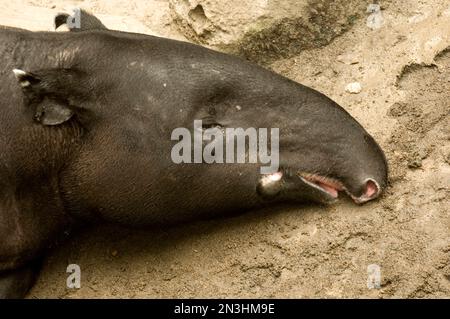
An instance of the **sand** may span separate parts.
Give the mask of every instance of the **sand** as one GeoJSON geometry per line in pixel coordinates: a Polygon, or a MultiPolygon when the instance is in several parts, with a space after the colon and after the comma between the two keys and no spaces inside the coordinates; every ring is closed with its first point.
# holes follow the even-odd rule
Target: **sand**
{"type": "MultiPolygon", "coordinates": [[[[130,298],[205,297],[298,298],[313,297],[423,298],[450,297],[450,207],[449,203],[450,159],[450,3],[444,0],[404,1],[386,1],[383,7],[383,26],[373,30],[367,26],[365,12],[345,31],[326,44],[306,49],[264,65],[278,73],[323,92],[344,107],[374,136],[386,153],[390,167],[390,185],[381,199],[358,207],[343,195],[337,204],[327,207],[312,205],[282,207],[253,212],[238,217],[190,224],[162,230],[130,230],[109,226],[104,226],[83,230],[49,252],[36,285],[29,294],[29,298],[130,298]],[[66,289],[66,266],[73,263],[80,265],[82,272],[81,289],[66,289]],[[381,273],[381,286],[377,289],[367,288],[368,266],[379,265],[381,273]],[[351,83],[360,83],[357,91],[352,93],[345,89],[351,83]]],[[[98,0],[74,1],[25,0],[12,3],[1,0],[0,23],[33,29],[51,28],[51,14],[74,5],[89,9],[108,21],[108,26],[190,41],[172,18],[167,1],[138,1],[130,2],[98,0]],[[35,21],[32,12],[42,18],[35,21]]]]}

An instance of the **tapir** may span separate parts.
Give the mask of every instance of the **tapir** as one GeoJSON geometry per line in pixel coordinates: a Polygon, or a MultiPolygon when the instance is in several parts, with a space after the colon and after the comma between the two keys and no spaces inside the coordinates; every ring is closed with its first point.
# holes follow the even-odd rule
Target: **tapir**
{"type": "MultiPolygon", "coordinates": [[[[0,298],[23,298],[38,275],[39,262],[46,250],[67,228],[79,223],[112,222],[127,226],[166,225],[254,210],[264,206],[288,202],[293,204],[303,202],[333,203],[342,192],[359,204],[377,198],[387,186],[388,167],[383,151],[367,131],[339,105],[325,95],[245,60],[193,44],[147,35],[108,30],[94,17],[83,11],[80,32],[35,32],[7,27],[0,27],[0,298]],[[201,129],[218,128],[279,128],[279,170],[271,174],[260,174],[261,163],[173,163],[171,152],[175,142],[171,137],[172,130],[182,127],[193,130],[193,120],[203,120],[201,129]]],[[[64,14],[55,19],[57,26],[64,23],[64,14]]]]}

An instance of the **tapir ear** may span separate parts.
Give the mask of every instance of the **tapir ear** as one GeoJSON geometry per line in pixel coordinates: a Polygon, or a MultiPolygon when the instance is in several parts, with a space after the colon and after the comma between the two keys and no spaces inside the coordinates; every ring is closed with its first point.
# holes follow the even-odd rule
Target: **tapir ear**
{"type": "Polygon", "coordinates": [[[25,96],[27,105],[35,111],[34,119],[44,125],[59,125],[71,119],[74,114],[75,107],[69,104],[69,93],[64,89],[65,85],[70,87],[71,82],[67,78],[73,79],[73,75],[68,69],[63,72],[58,72],[58,70],[52,70],[42,71],[42,74],[29,72],[14,68],[13,72],[20,85],[25,96]]]}
{"type": "Polygon", "coordinates": [[[59,28],[62,25],[66,24],[67,20],[70,16],[69,14],[65,13],[58,13],[54,18],[54,22],[55,30],[59,28]]]}
{"type": "Polygon", "coordinates": [[[63,104],[57,102],[52,100],[45,100],[40,103],[36,111],[35,116],[35,120],[45,125],[49,126],[53,126],[62,124],[70,119],[74,114],[72,110],[63,104]]]}
{"type": "Polygon", "coordinates": [[[55,16],[54,21],[55,30],[61,26],[66,25],[68,29],[72,32],[86,31],[91,30],[107,30],[107,27],[96,17],[92,14],[88,12],[83,9],[79,9],[74,11],[72,16],[66,13],[59,13],[55,16]],[[74,21],[79,18],[79,24],[75,26],[74,21]]]}
{"type": "Polygon", "coordinates": [[[36,84],[41,80],[37,76],[31,73],[29,73],[19,69],[13,69],[13,72],[20,85],[23,87],[27,87],[32,85],[30,84],[36,84]]]}

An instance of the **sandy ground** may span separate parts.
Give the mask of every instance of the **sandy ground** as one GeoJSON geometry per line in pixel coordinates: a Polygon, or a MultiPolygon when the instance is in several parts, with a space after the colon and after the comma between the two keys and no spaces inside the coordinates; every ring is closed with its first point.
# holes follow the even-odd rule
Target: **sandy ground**
{"type": "MultiPolygon", "coordinates": [[[[164,230],[134,231],[107,226],[85,230],[50,252],[37,283],[30,294],[30,298],[73,298],[112,297],[116,298],[209,297],[354,297],[387,298],[407,297],[418,298],[450,297],[450,211],[449,207],[450,151],[450,2],[446,0],[389,1],[383,8],[384,24],[380,29],[372,30],[367,27],[365,18],[359,18],[349,30],[326,46],[303,51],[299,55],[274,62],[269,67],[279,73],[323,92],[345,107],[377,140],[385,151],[390,165],[390,186],[380,200],[358,207],[344,197],[338,204],[328,207],[315,206],[287,207],[253,212],[240,217],[191,224],[164,230]],[[82,272],[82,287],[78,290],[66,289],[66,266],[73,263],[80,265],[82,272]],[[371,264],[379,265],[381,270],[381,289],[367,289],[368,269],[371,264]],[[345,86],[353,81],[363,85],[360,94],[346,93],[345,86]]],[[[51,23],[51,12],[75,5],[90,9],[113,24],[136,31],[183,39],[170,17],[168,4],[164,1],[71,1],[25,0],[12,3],[1,0],[0,23],[38,29],[44,25],[43,21],[12,19],[29,6],[38,7],[51,23]]]]}

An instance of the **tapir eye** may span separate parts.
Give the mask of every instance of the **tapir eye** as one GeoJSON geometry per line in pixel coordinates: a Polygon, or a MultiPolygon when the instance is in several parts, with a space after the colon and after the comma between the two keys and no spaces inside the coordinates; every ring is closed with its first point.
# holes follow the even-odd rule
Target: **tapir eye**
{"type": "Polygon", "coordinates": [[[222,124],[218,123],[215,119],[216,118],[211,117],[207,117],[202,119],[202,130],[205,130],[213,128],[217,128],[221,129],[223,128],[222,124]]]}
{"type": "Polygon", "coordinates": [[[217,128],[222,129],[223,126],[219,123],[215,122],[211,123],[202,123],[202,127],[204,131],[205,130],[213,128],[217,128]]]}

